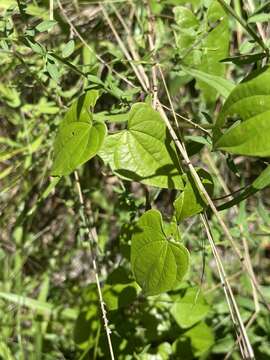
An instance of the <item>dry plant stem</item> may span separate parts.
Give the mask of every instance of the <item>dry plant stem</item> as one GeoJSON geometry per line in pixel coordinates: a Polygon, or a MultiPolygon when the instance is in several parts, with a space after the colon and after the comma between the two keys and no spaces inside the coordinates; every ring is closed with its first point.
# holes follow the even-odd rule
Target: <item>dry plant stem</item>
{"type": "Polygon", "coordinates": [[[65,19],[69,25],[72,31],[80,40],[96,57],[101,63],[103,65],[110,71],[123,81],[127,83],[130,86],[134,88],[136,87],[135,85],[123,76],[116,71],[105,61],[104,61],[102,57],[95,53],[95,52],[89,44],[85,41],[71,21],[65,11],[60,0],[57,0],[57,3],[65,19]]]}
{"type": "MultiPolygon", "coordinates": [[[[242,43],[242,39],[243,33],[242,28],[239,22],[237,22],[236,25],[236,32],[237,44],[239,48],[241,44],[242,43]]],[[[240,16],[240,12],[241,12],[239,0],[234,0],[233,3],[234,8],[236,13],[240,16]]]]}
{"type": "Polygon", "coordinates": [[[49,5],[49,16],[50,20],[54,20],[54,0],[50,0],[49,5]]]}
{"type": "MultiPolygon", "coordinates": [[[[256,23],[257,28],[259,33],[261,37],[264,42],[267,40],[261,23],[256,23]]],[[[255,8],[253,0],[247,0],[247,4],[252,14],[254,12],[255,8]]]]}
{"type": "MultiPolygon", "coordinates": [[[[205,290],[204,293],[204,294],[208,294],[214,292],[216,290],[221,288],[223,284],[219,283],[210,288],[205,290]]],[[[243,274],[243,270],[241,270],[232,275],[227,277],[227,280],[230,281],[235,279],[243,274]]]]}
{"type": "MultiPolygon", "coordinates": [[[[134,41],[130,30],[122,16],[117,9],[113,4],[109,4],[112,8],[123,27],[127,35],[127,42],[130,52],[132,56],[135,61],[140,62],[140,57],[136,49],[136,45],[134,41]]],[[[138,71],[140,72],[142,79],[143,79],[147,89],[150,89],[149,79],[148,78],[145,71],[143,66],[140,64],[138,64],[138,71]]]]}
{"type": "MultiPolygon", "coordinates": [[[[258,312],[259,306],[259,302],[257,297],[257,293],[259,294],[262,300],[262,301],[268,310],[269,312],[270,310],[270,305],[265,298],[262,292],[261,292],[259,284],[255,275],[253,269],[249,253],[248,246],[247,242],[244,236],[242,236],[242,242],[245,256],[244,257],[245,262],[244,267],[248,269],[248,274],[252,284],[254,304],[255,306],[255,312],[258,312]]],[[[217,177],[223,189],[226,194],[230,194],[230,190],[228,188],[226,184],[223,180],[208,150],[206,151],[205,152],[205,156],[207,160],[210,167],[217,177]]],[[[240,229],[242,235],[244,232],[243,226],[240,224],[240,229]]],[[[238,214],[237,207],[234,207],[234,212],[235,210],[236,216],[238,214]]]]}
{"type": "MultiPolygon", "coordinates": [[[[134,58],[129,61],[137,60],[135,61],[141,61],[140,57],[137,51],[136,52],[136,47],[130,31],[125,21],[121,15],[115,7],[111,4],[114,11],[122,25],[128,35],[128,44],[130,52],[134,58]]],[[[143,67],[140,63],[138,66],[138,70],[142,74],[138,78],[143,88],[145,89],[144,85],[146,85],[146,91],[150,91],[150,83],[145,71],[143,67]]],[[[109,17],[108,18],[109,22],[107,21],[112,30],[114,29],[113,33],[116,39],[125,56],[128,52],[120,37],[112,23],[109,17]]],[[[175,112],[175,115],[191,125],[195,128],[199,129],[208,135],[210,132],[199,125],[193,122],[189,119],[175,112]]],[[[162,104],[163,107],[170,111],[174,111],[172,109],[162,104]]],[[[155,89],[157,90],[157,84],[157,79],[152,82],[156,84],[155,89]]],[[[135,73],[137,75],[137,69],[135,73]]],[[[152,104],[154,105],[155,100],[152,104]]],[[[157,64],[153,66],[158,66],[157,64]]],[[[153,72],[156,73],[156,71],[153,72]]],[[[157,92],[156,90],[156,96],[157,92]]],[[[178,126],[178,121],[177,124],[178,126]]]]}
{"type": "Polygon", "coordinates": [[[154,64],[152,67],[152,84],[153,104],[153,108],[155,109],[157,108],[158,100],[158,87],[157,76],[155,60],[155,55],[154,34],[154,19],[151,13],[150,0],[145,0],[144,2],[146,6],[147,11],[148,23],[148,35],[149,49],[152,54],[151,59],[154,64]]]}
{"type": "MultiPolygon", "coordinates": [[[[244,235],[244,230],[242,224],[239,225],[241,234],[242,242],[244,250],[245,263],[249,270],[250,274],[252,274],[249,279],[251,283],[255,310],[246,325],[247,330],[256,319],[258,314],[260,311],[260,307],[258,298],[258,294],[256,284],[258,284],[253,269],[249,253],[248,243],[244,235]]],[[[224,191],[227,195],[231,193],[230,192],[226,184],[223,180],[211,156],[206,149],[205,155],[212,170],[217,177],[224,191]]],[[[223,360],[229,359],[235,347],[239,340],[238,340],[230,352],[229,351],[223,360]]],[[[238,207],[233,207],[236,217],[238,214],[238,207]]],[[[268,305],[265,301],[266,306],[268,305]]]]}
{"type": "Polygon", "coordinates": [[[242,354],[244,359],[254,359],[254,355],[253,350],[249,341],[244,324],[243,324],[239,310],[234,298],[231,287],[229,283],[219,254],[214,242],[211,232],[208,220],[205,214],[200,216],[203,224],[205,228],[206,232],[216,263],[221,281],[221,284],[224,290],[225,295],[228,303],[231,314],[231,316],[235,326],[238,324],[240,332],[240,335],[237,336],[242,354]]]}
{"type": "Polygon", "coordinates": [[[206,129],[202,127],[198,124],[197,124],[191,120],[180,114],[176,112],[175,112],[169,107],[165,105],[160,103],[163,108],[171,112],[174,112],[175,115],[180,118],[184,121],[191,125],[193,128],[198,129],[204,132],[205,134],[210,135],[210,132],[206,129]]]}
{"type": "Polygon", "coordinates": [[[106,20],[114,35],[123,53],[128,61],[129,61],[134,72],[141,84],[144,90],[147,92],[148,89],[145,83],[144,79],[134,63],[132,62],[134,61],[128,51],[125,45],[118,34],[112,22],[109,17],[107,12],[103,5],[101,4],[100,6],[105,19],[106,20]]]}
{"type": "Polygon", "coordinates": [[[78,173],[76,170],[74,173],[81,209],[81,216],[83,224],[86,229],[88,240],[87,245],[87,249],[91,258],[93,270],[94,270],[96,285],[97,285],[99,301],[105,330],[108,344],[110,353],[111,360],[115,360],[111,339],[111,330],[110,330],[106,312],[105,303],[103,299],[99,278],[99,273],[96,259],[96,255],[93,249],[93,245],[98,243],[98,236],[95,228],[90,225],[87,215],[85,211],[85,204],[81,187],[78,173]]]}

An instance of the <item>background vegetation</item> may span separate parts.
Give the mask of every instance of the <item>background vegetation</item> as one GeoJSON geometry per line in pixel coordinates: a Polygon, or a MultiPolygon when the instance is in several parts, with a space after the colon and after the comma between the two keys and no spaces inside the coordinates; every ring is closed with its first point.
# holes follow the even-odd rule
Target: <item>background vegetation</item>
{"type": "MultiPolygon", "coordinates": [[[[255,0],[233,0],[227,10],[219,4],[224,1],[208,0],[120,0],[116,1],[0,0],[0,100],[1,112],[0,145],[1,218],[0,283],[0,355],[2,359],[111,359],[104,328],[87,234],[90,227],[94,232],[96,260],[116,359],[233,359],[250,358],[240,352],[236,337],[237,328],[232,319],[207,234],[199,213],[204,206],[189,211],[196,216],[189,217],[181,213],[175,221],[173,205],[178,193],[174,186],[151,186],[115,172],[101,152],[69,176],[52,177],[53,145],[59,125],[73,102],[85,91],[98,90],[99,94],[93,116],[96,121],[105,121],[109,134],[125,128],[129,110],[134,103],[155,101],[157,93],[161,105],[179,136],[184,142],[193,165],[211,172],[214,185],[213,201],[222,219],[226,222],[243,258],[241,263],[213,212],[205,208],[210,229],[231,286],[256,359],[270,359],[270,318],[269,314],[270,288],[269,266],[270,248],[270,228],[268,172],[260,193],[250,185],[268,165],[269,157],[245,157],[236,153],[212,151],[213,127],[225,99],[234,87],[251,72],[268,64],[270,2],[255,0]],[[190,251],[190,267],[182,282],[169,291],[153,296],[147,296],[136,283],[130,263],[131,236],[138,218],[152,207],[162,212],[165,231],[190,251]],[[253,281],[243,266],[243,262],[254,271],[253,281]],[[231,207],[232,194],[238,205],[231,207]],[[174,111],[178,114],[175,126],[174,111]],[[85,201],[82,208],[80,194],[85,201]]],[[[269,85],[265,79],[261,83],[270,101],[269,85]]],[[[269,137],[270,131],[258,130],[269,137]]]]}

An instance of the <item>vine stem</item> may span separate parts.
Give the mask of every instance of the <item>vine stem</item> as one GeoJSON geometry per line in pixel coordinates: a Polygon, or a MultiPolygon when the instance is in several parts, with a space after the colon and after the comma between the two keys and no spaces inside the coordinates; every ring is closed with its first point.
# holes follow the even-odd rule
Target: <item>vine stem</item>
{"type": "Polygon", "coordinates": [[[90,254],[95,277],[95,280],[97,287],[100,307],[107,339],[110,355],[111,360],[115,360],[114,353],[111,338],[111,331],[109,327],[109,322],[107,316],[106,310],[101,288],[99,277],[99,272],[97,262],[96,248],[94,252],[94,246],[95,244],[97,249],[98,237],[97,232],[95,227],[91,225],[85,209],[85,203],[81,186],[78,172],[74,170],[74,175],[81,209],[80,213],[82,221],[87,233],[88,241],[86,244],[88,250],[90,254]]]}

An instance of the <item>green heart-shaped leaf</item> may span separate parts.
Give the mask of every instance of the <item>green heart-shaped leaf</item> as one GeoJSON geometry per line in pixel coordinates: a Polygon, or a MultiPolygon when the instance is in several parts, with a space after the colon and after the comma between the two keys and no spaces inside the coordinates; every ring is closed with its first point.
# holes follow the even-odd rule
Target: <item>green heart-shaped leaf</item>
{"type": "Polygon", "coordinates": [[[53,176],[60,176],[67,175],[96,155],[102,144],[106,133],[106,126],[101,122],[94,122],[90,111],[94,106],[98,96],[97,91],[89,91],[72,104],[63,121],[59,128],[54,145],[54,160],[52,170],[51,172],[53,176]]]}
{"type": "Polygon", "coordinates": [[[135,278],[137,282],[141,287],[146,295],[154,295],[171,290],[180,282],[188,270],[189,262],[189,252],[183,245],[167,238],[164,231],[161,214],[156,210],[149,210],[140,217],[134,230],[131,242],[131,263],[135,278]]]}
{"type": "Polygon", "coordinates": [[[270,115],[270,68],[267,67],[261,70],[256,71],[251,74],[233,90],[225,103],[216,123],[215,130],[215,148],[236,154],[251,156],[255,156],[266,157],[270,155],[270,123],[269,119],[270,115]],[[221,129],[226,123],[228,117],[237,119],[242,121],[238,123],[236,121],[231,128],[222,134],[221,129]]]}
{"type": "Polygon", "coordinates": [[[176,153],[166,129],[166,126],[159,113],[153,109],[150,105],[143,103],[138,103],[133,105],[128,115],[128,125],[127,129],[107,137],[99,153],[104,162],[109,164],[112,169],[116,174],[124,179],[138,181],[153,186],[164,188],[175,188],[179,189],[183,188],[183,182],[181,176],[181,172],[176,153]]]}

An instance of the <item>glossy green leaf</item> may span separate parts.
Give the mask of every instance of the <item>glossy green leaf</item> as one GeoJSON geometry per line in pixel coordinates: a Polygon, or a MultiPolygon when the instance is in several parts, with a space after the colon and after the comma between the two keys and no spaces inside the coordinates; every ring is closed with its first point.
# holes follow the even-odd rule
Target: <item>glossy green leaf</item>
{"type": "Polygon", "coordinates": [[[89,91],[72,104],[63,121],[59,128],[54,145],[54,154],[55,152],[53,167],[51,172],[53,176],[58,176],[67,175],[96,155],[102,144],[106,133],[106,126],[101,122],[93,122],[90,110],[92,110],[95,104],[98,95],[96,91],[89,91]]]}
{"type": "Polygon", "coordinates": [[[141,216],[134,230],[131,242],[131,265],[136,280],[146,295],[156,295],[173,289],[178,284],[179,284],[186,273],[189,265],[189,252],[184,246],[179,243],[167,238],[164,231],[161,214],[156,210],[150,210],[141,216]]]}
{"type": "Polygon", "coordinates": [[[128,115],[128,124],[127,129],[111,135],[106,138],[102,147],[98,154],[104,162],[109,164],[111,168],[116,174],[124,179],[138,181],[153,186],[164,188],[174,188],[179,189],[183,188],[183,182],[181,176],[181,172],[177,156],[168,133],[164,122],[158,112],[152,109],[150,105],[143,103],[138,103],[133,105],[128,115]]]}
{"type": "MultiPolygon", "coordinates": [[[[223,59],[228,56],[229,44],[229,33],[228,18],[226,14],[221,6],[218,2],[214,0],[210,5],[207,14],[207,24],[215,24],[215,26],[213,29],[208,28],[209,33],[206,38],[202,43],[203,47],[203,52],[200,65],[197,69],[205,73],[220,77],[224,77],[225,73],[225,65],[219,62],[223,59]],[[216,25],[216,21],[219,21],[218,25],[216,25]]],[[[204,81],[199,80],[197,83],[199,88],[202,92],[206,102],[212,103],[215,102],[216,96],[216,90],[211,86],[204,81]]]]}
{"type": "Polygon", "coordinates": [[[253,15],[248,18],[248,23],[258,23],[269,22],[270,18],[270,14],[268,13],[263,13],[259,14],[253,15]]]}
{"type": "MultiPolygon", "coordinates": [[[[185,177],[186,183],[184,189],[177,198],[174,202],[175,213],[177,221],[179,222],[189,217],[199,213],[207,206],[207,203],[204,201],[202,196],[197,188],[192,176],[189,174],[185,177]]],[[[212,193],[213,189],[213,181],[211,175],[203,169],[199,169],[197,172],[209,193],[212,193]]]]}
{"type": "Polygon", "coordinates": [[[76,121],[89,123],[89,120],[92,120],[93,116],[92,113],[94,109],[96,103],[99,97],[99,92],[96,90],[90,90],[81,96],[75,101],[72,104],[70,108],[66,114],[63,121],[63,125],[65,125],[73,122],[76,121]]]}
{"type": "Polygon", "coordinates": [[[216,142],[215,147],[217,149],[223,150],[230,153],[242,155],[251,156],[265,157],[270,156],[270,123],[269,119],[270,115],[270,110],[258,115],[253,117],[235,126],[230,129],[216,142]]]}
{"type": "Polygon", "coordinates": [[[270,70],[268,66],[263,69],[253,72],[242,82],[235,88],[225,103],[216,123],[215,132],[215,148],[236,154],[252,156],[266,157],[270,155],[270,124],[269,120],[270,112],[270,70]],[[220,128],[225,125],[228,117],[237,120],[241,120],[240,122],[236,122],[223,135],[220,128]]]}
{"type": "Polygon", "coordinates": [[[171,309],[171,313],[178,325],[182,328],[188,328],[192,326],[202,320],[207,314],[210,308],[201,292],[199,288],[195,287],[193,288],[189,288],[178,298],[176,300],[174,304],[171,309]]]}
{"type": "Polygon", "coordinates": [[[270,67],[265,67],[264,69],[258,70],[253,72],[248,76],[239,84],[236,86],[224,104],[216,122],[215,126],[219,129],[226,125],[227,118],[236,118],[245,121],[257,115],[262,114],[270,109],[270,67]]]}

